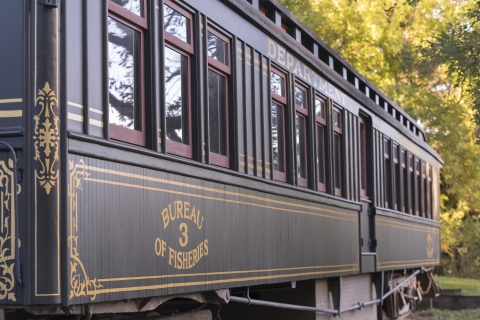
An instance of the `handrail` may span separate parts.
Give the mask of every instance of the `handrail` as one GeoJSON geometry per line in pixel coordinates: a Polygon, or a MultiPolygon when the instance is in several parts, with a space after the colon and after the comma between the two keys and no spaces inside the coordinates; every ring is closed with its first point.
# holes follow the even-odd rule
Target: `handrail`
{"type": "MultiPolygon", "coordinates": [[[[342,313],[358,309],[360,310],[367,306],[379,303],[383,303],[383,300],[400,288],[402,285],[421,272],[421,268],[413,273],[407,278],[401,282],[396,286],[380,298],[367,302],[360,302],[355,305],[345,309],[340,309],[336,310],[319,308],[306,306],[281,303],[276,302],[253,299],[249,298],[249,288],[247,288],[247,298],[232,296],[227,292],[227,301],[249,304],[288,309],[317,312],[327,314],[339,315],[342,313]]],[[[383,280],[382,282],[382,288],[383,286],[383,280]]]]}
{"type": "Polygon", "coordinates": [[[23,282],[21,272],[21,265],[19,251],[19,220],[18,209],[17,205],[18,205],[17,193],[18,189],[17,182],[17,169],[16,165],[17,159],[16,154],[12,146],[4,141],[0,141],[0,143],[9,149],[12,154],[13,158],[13,166],[14,174],[13,178],[14,184],[14,195],[12,195],[14,198],[14,203],[15,211],[13,214],[16,220],[15,227],[16,239],[11,240],[14,241],[15,249],[15,254],[17,266],[16,270],[17,280],[19,286],[23,286],[23,282]]]}

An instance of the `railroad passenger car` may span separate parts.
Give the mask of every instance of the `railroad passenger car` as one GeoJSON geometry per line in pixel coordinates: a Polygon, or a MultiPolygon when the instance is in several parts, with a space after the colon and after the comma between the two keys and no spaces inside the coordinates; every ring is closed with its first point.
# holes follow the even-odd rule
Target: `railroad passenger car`
{"type": "Polygon", "coordinates": [[[430,270],[440,263],[439,210],[439,174],[443,160],[426,142],[426,135],[419,124],[379,90],[275,0],[3,0],[0,12],[0,263],[0,318],[21,319],[41,318],[130,319],[146,318],[197,319],[321,319],[339,315],[348,319],[394,319],[408,313],[423,298],[438,294],[430,270]]]}

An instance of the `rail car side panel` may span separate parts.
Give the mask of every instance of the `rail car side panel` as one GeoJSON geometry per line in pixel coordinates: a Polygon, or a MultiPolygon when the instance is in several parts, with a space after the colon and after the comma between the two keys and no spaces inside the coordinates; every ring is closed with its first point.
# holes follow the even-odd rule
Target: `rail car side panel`
{"type": "MultiPolygon", "coordinates": [[[[359,272],[358,211],[328,206],[319,202],[312,202],[254,190],[212,179],[208,180],[77,155],[69,155],[68,237],[70,269],[68,273],[70,286],[69,298],[71,304],[188,292],[352,274],[359,272]]],[[[182,171],[177,163],[165,161],[176,169],[182,171]]],[[[214,174],[221,178],[224,174],[214,174]]]]}
{"type": "Polygon", "coordinates": [[[391,213],[377,209],[377,213],[375,217],[375,226],[377,245],[377,258],[376,262],[377,270],[385,270],[411,268],[425,266],[432,266],[440,264],[440,227],[438,222],[432,221],[421,221],[426,219],[411,217],[404,214],[395,213],[391,213]]]}

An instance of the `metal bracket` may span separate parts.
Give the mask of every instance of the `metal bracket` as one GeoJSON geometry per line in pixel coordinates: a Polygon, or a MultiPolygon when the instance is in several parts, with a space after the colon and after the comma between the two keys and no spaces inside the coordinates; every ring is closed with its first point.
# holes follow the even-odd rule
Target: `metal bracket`
{"type": "Polygon", "coordinates": [[[371,216],[375,216],[376,214],[376,208],[374,207],[369,207],[368,210],[368,215],[371,216]]]}
{"type": "Polygon", "coordinates": [[[377,246],[377,239],[369,239],[369,247],[374,248],[378,247],[377,246]]]}
{"type": "Polygon", "coordinates": [[[58,8],[59,4],[59,0],[38,0],[39,3],[45,6],[53,8],[58,8]]]}
{"type": "Polygon", "coordinates": [[[17,183],[21,183],[23,179],[23,169],[19,168],[17,168],[17,173],[16,171],[17,175],[16,175],[17,177],[17,183]]]}

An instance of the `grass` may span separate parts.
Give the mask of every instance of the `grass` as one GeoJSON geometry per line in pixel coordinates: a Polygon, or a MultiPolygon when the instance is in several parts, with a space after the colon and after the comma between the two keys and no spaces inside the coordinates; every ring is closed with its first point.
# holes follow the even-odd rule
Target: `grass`
{"type": "MultiPolygon", "coordinates": [[[[435,276],[435,280],[439,283],[442,289],[462,289],[462,294],[467,295],[480,295],[480,280],[472,279],[457,278],[451,277],[435,276]]],[[[449,319],[448,317],[444,319],[449,319]]]]}
{"type": "Polygon", "coordinates": [[[452,310],[442,310],[432,309],[434,310],[421,311],[416,313],[416,316],[420,316],[408,319],[442,320],[476,320],[480,319],[480,309],[468,310],[450,311],[452,310]]]}

